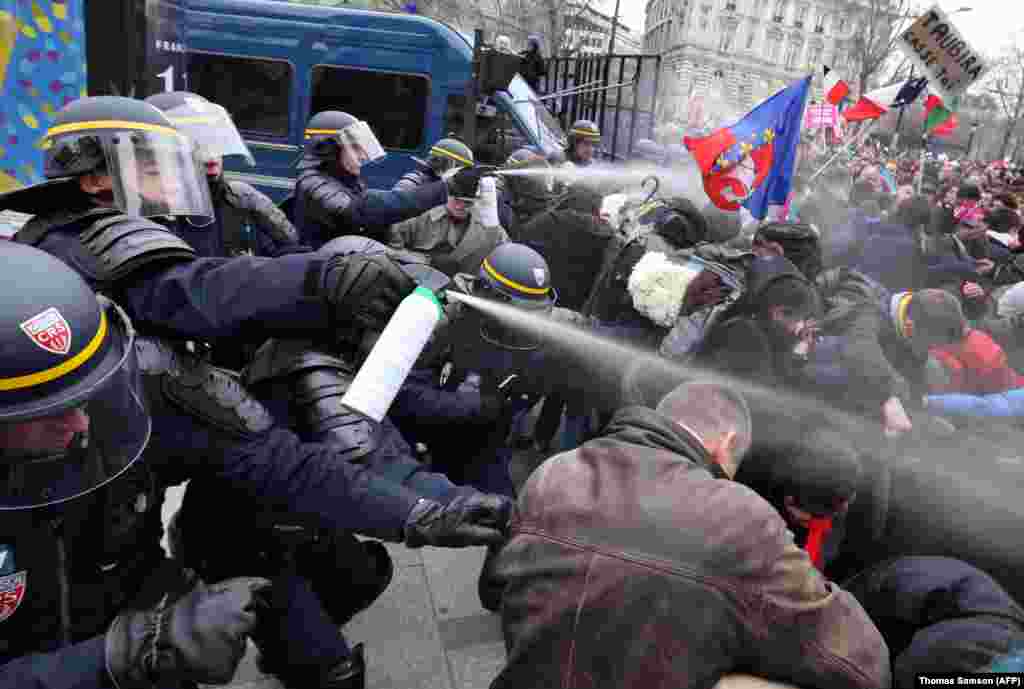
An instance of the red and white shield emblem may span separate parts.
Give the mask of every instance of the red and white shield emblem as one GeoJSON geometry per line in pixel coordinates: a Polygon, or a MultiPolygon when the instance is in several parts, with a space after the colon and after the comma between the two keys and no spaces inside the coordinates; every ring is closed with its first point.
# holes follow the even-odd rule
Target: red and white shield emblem
{"type": "Polygon", "coordinates": [[[0,578],[0,623],[8,618],[16,611],[23,599],[26,589],[27,571],[22,571],[0,578]]]}
{"type": "Polygon", "coordinates": [[[58,355],[66,355],[70,349],[72,333],[68,323],[55,307],[51,307],[20,324],[22,330],[32,341],[45,350],[58,355]]]}

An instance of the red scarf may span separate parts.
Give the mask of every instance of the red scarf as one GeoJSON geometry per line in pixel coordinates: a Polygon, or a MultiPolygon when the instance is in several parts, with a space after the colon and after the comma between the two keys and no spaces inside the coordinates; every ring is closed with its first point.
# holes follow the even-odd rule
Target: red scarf
{"type": "Polygon", "coordinates": [[[823,572],[824,562],[824,557],[823,548],[825,540],[832,529],[833,525],[833,521],[831,517],[812,517],[807,524],[807,536],[805,545],[805,549],[816,568],[823,572]]]}

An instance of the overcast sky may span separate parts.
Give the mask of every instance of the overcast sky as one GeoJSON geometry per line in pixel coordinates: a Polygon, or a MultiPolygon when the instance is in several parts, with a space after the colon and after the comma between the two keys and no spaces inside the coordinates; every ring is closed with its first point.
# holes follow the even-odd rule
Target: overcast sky
{"type": "MultiPolygon", "coordinates": [[[[953,22],[975,49],[985,53],[994,52],[1011,40],[1014,35],[1024,31],[1024,3],[1020,0],[937,0],[939,6],[947,13],[962,7],[971,7],[973,11],[960,13],[951,18],[953,22]]],[[[624,24],[639,35],[643,27],[646,0],[620,0],[620,16],[624,24]]],[[[615,0],[599,0],[598,5],[606,7],[605,11],[610,14],[614,12],[615,0]]],[[[924,9],[932,6],[933,0],[911,0],[924,9]]]]}

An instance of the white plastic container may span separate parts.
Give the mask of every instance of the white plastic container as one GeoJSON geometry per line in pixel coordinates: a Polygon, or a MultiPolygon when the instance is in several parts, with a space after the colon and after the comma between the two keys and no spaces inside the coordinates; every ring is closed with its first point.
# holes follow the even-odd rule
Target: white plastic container
{"type": "Polygon", "coordinates": [[[402,301],[362,365],[342,400],[344,405],[378,422],[382,421],[412,367],[427,343],[442,315],[442,307],[435,294],[424,287],[418,287],[402,301]]]}
{"type": "Polygon", "coordinates": [[[476,213],[480,223],[485,227],[497,227],[499,224],[497,201],[496,182],[494,177],[484,177],[479,180],[476,203],[474,207],[474,212],[476,213]]]}

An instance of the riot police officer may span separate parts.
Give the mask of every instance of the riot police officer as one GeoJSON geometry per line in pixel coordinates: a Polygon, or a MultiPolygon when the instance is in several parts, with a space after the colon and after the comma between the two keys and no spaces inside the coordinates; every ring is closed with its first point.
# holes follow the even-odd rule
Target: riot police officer
{"type": "MultiPolygon", "coordinates": [[[[264,337],[269,334],[328,333],[380,324],[412,281],[386,256],[296,254],[279,258],[195,258],[195,250],[185,239],[203,230],[199,218],[210,218],[208,193],[192,157],[191,143],[179,134],[159,110],[138,100],[105,97],[79,100],[62,111],[48,137],[47,170],[52,178],[62,171],[69,175],[9,196],[6,201],[36,208],[55,190],[66,197],[70,211],[37,215],[17,237],[55,254],[106,291],[122,297],[147,333],[211,340],[228,336],[264,337]],[[180,233],[125,211],[186,217],[162,220],[180,233]],[[339,319],[341,302],[353,298],[363,305],[339,319]]],[[[307,518],[334,530],[354,530],[364,534],[395,533],[394,524],[434,519],[428,512],[448,509],[364,467],[343,461],[349,448],[300,442],[292,433],[274,425],[271,416],[235,380],[176,347],[161,344],[148,349],[152,375],[163,382],[151,389],[150,404],[161,404],[161,422],[168,425],[173,454],[197,455],[213,466],[224,467],[221,501],[234,502],[231,493],[259,501],[278,513],[307,518]]],[[[471,515],[481,496],[467,495],[449,505],[471,522],[498,506],[494,503],[471,515]]],[[[347,663],[336,625],[320,624],[320,629],[331,634],[338,662],[318,669],[329,674],[347,663]]],[[[297,584],[274,595],[287,603],[308,592],[297,584]]],[[[360,677],[360,667],[348,667],[352,678],[360,677]]],[[[308,617],[296,630],[310,629],[308,617]]]]}
{"type": "Polygon", "coordinates": [[[437,141],[430,149],[430,154],[426,161],[414,158],[417,165],[417,169],[404,174],[394,186],[393,190],[406,191],[411,190],[425,184],[441,181],[443,175],[451,170],[467,167],[472,167],[475,163],[473,151],[465,144],[452,136],[437,141]]]}
{"type": "Polygon", "coordinates": [[[232,257],[242,255],[275,256],[295,250],[298,244],[298,232],[285,215],[270,198],[243,181],[224,179],[224,158],[240,159],[251,167],[256,165],[254,159],[226,110],[196,94],[185,92],[166,92],[151,96],[144,101],[163,111],[175,127],[195,141],[197,157],[205,169],[215,213],[216,231],[203,233],[204,239],[214,245],[201,251],[204,255],[232,257]]]}
{"type": "MultiPolygon", "coordinates": [[[[478,437],[471,439],[464,433],[455,441],[445,429],[435,433],[430,419],[416,403],[419,398],[410,386],[406,386],[393,405],[390,413],[405,436],[427,444],[435,458],[435,465],[454,481],[497,493],[513,494],[506,457],[501,456],[515,416],[542,396],[561,377],[544,368],[549,353],[535,331],[454,302],[447,308],[450,325],[442,334],[445,346],[436,347],[437,358],[433,363],[436,374],[432,384],[451,391],[473,391],[485,399],[501,398],[505,402],[499,422],[475,427],[478,437]],[[453,443],[474,448],[474,458],[466,458],[453,443]]],[[[555,294],[546,260],[531,248],[521,244],[505,243],[495,248],[483,262],[475,274],[457,274],[450,289],[541,315],[549,314],[555,303],[555,294]]]]}
{"type": "Polygon", "coordinates": [[[77,99],[58,113],[46,137],[45,182],[0,196],[0,208],[36,214],[15,238],[55,254],[79,270],[93,286],[114,295],[136,324],[200,342],[242,336],[259,341],[270,335],[339,330],[355,325],[383,325],[401,299],[416,286],[384,256],[327,257],[310,253],[290,255],[273,259],[242,256],[229,259],[203,256],[193,243],[202,241],[202,226],[213,217],[209,188],[194,159],[192,145],[155,106],[133,99],[106,96],[77,99]]]}
{"type": "Polygon", "coordinates": [[[120,308],[97,296],[72,269],[38,249],[7,242],[1,250],[5,269],[0,277],[0,327],[5,355],[0,363],[0,509],[4,513],[0,566],[0,588],[4,593],[0,609],[0,687],[137,687],[197,682],[226,683],[232,677],[257,620],[258,597],[270,582],[253,578],[228,580],[212,587],[193,581],[179,565],[165,558],[160,545],[163,486],[178,480],[173,462],[140,461],[151,435],[131,324],[120,308]]]}
{"type": "Polygon", "coordinates": [[[557,200],[554,175],[544,173],[551,171],[552,166],[543,156],[531,149],[524,147],[513,152],[506,161],[504,169],[510,172],[522,171],[526,174],[508,174],[501,177],[502,183],[498,199],[498,208],[500,224],[504,227],[513,241],[519,241],[520,228],[542,212],[549,209],[557,200]]]}
{"type": "MultiPolygon", "coordinates": [[[[187,234],[189,243],[203,256],[229,258],[242,255],[273,256],[310,250],[298,244],[298,233],[286,216],[271,199],[245,182],[224,179],[223,163],[225,158],[241,159],[251,166],[255,165],[253,157],[226,110],[198,95],[186,92],[166,92],[149,97],[146,101],[164,112],[178,130],[188,135],[196,143],[196,154],[206,173],[215,217],[209,227],[193,227],[196,221],[185,221],[192,231],[187,234]]],[[[255,343],[238,340],[221,343],[210,355],[215,365],[234,370],[242,369],[254,351],[255,343]]]]}
{"type": "Polygon", "coordinates": [[[361,234],[382,239],[390,224],[414,217],[434,207],[444,205],[450,191],[454,196],[470,197],[475,195],[477,183],[484,170],[472,167],[463,168],[447,180],[425,184],[408,191],[391,191],[369,190],[360,175],[362,165],[384,157],[386,153],[368,124],[347,113],[336,111],[324,111],[314,115],[307,124],[305,150],[297,164],[299,172],[294,194],[295,222],[303,242],[317,248],[334,237],[361,234]]]}
{"type": "Polygon", "coordinates": [[[573,123],[568,133],[567,139],[566,158],[575,165],[582,167],[590,166],[594,161],[595,150],[601,143],[601,132],[595,123],[589,120],[581,119],[573,123]]]}

